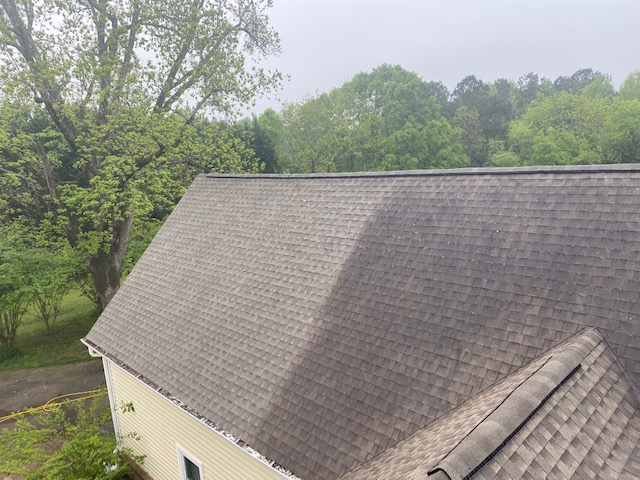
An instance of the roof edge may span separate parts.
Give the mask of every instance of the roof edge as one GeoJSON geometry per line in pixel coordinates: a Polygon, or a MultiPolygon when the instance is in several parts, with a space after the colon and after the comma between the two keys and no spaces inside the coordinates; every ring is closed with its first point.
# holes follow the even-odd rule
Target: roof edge
{"type": "Polygon", "coordinates": [[[97,345],[85,337],[79,340],[91,350],[106,358],[127,373],[166,399],[189,415],[224,437],[229,441],[264,464],[273,469],[285,477],[294,480],[301,480],[299,477],[276,462],[269,459],[258,451],[254,449],[243,441],[220,427],[210,420],[198,413],[166,390],[160,387],[119,360],[105,351],[97,345]]]}
{"type": "Polygon", "coordinates": [[[394,177],[437,177],[460,176],[491,176],[545,174],[583,174],[606,173],[640,173],[640,164],[599,164],[597,165],[573,165],[551,166],[505,167],[492,167],[424,170],[391,171],[379,172],[360,172],[326,173],[278,174],[220,174],[216,173],[204,174],[206,178],[225,179],[336,179],[394,177]]]}
{"type": "Polygon", "coordinates": [[[490,460],[504,447],[570,377],[580,369],[582,360],[598,345],[605,340],[596,328],[587,328],[581,331],[578,337],[560,352],[550,358],[528,378],[511,392],[507,398],[486,417],[452,450],[433,468],[428,472],[429,476],[444,473],[452,480],[468,479],[490,460]]]}

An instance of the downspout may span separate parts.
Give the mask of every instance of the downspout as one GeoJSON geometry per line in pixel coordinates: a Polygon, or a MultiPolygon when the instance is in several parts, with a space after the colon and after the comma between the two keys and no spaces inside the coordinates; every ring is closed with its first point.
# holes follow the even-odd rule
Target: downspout
{"type": "Polygon", "coordinates": [[[88,349],[90,356],[102,359],[103,367],[108,394],[113,426],[118,449],[122,448],[121,436],[121,432],[118,415],[116,409],[115,391],[114,390],[112,379],[110,363],[108,359],[99,353],[82,339],[80,340],[88,349]]]}

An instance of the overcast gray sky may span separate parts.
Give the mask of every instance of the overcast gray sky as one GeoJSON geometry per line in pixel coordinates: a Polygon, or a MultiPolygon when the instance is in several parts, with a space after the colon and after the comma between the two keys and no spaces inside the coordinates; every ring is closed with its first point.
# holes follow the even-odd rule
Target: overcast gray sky
{"type": "MultiPolygon", "coordinates": [[[[275,0],[270,15],[272,25],[281,34],[282,54],[269,60],[264,64],[291,76],[279,94],[284,101],[299,101],[306,95],[330,90],[349,80],[356,73],[370,70],[384,63],[397,64],[420,75],[425,80],[440,80],[451,89],[466,75],[473,74],[487,82],[503,77],[515,80],[530,71],[554,80],[558,75],[569,75],[580,68],[589,67],[611,75],[617,87],[632,70],[640,68],[640,0],[450,0],[446,1],[408,0],[275,0]]],[[[269,107],[280,110],[280,103],[273,99],[261,99],[252,111],[260,112],[269,107]]]]}

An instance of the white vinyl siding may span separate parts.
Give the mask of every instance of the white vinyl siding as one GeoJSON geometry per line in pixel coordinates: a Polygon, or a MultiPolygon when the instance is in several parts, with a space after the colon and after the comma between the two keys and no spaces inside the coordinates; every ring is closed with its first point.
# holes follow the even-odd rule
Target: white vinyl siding
{"type": "Polygon", "coordinates": [[[131,449],[138,455],[146,455],[142,468],[155,480],[176,480],[180,478],[180,469],[176,452],[177,447],[191,454],[201,462],[203,477],[207,480],[282,480],[286,477],[240,448],[227,439],[171,403],[171,402],[118,367],[111,363],[111,373],[120,428],[123,436],[133,431],[141,439],[137,441],[130,438],[123,438],[123,445],[131,449]],[[135,411],[124,413],[118,407],[130,401],[135,411]]]}

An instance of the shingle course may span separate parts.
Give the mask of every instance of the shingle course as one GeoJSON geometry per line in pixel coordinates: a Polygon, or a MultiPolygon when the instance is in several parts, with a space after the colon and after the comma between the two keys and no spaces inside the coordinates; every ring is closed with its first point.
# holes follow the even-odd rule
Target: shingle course
{"type": "MultiPolygon", "coordinates": [[[[470,442],[474,444],[473,433],[482,422],[487,420],[491,414],[505,404],[505,400],[516,390],[533,377],[538,377],[538,381],[545,381],[545,372],[542,368],[555,356],[585,345],[593,346],[594,338],[602,338],[595,332],[588,329],[579,334],[571,337],[510,375],[487,388],[437,420],[396,445],[343,477],[344,480],[363,480],[377,478],[388,480],[399,480],[407,478],[424,478],[427,472],[437,473],[437,466],[468,437],[470,442]]],[[[534,432],[529,423],[522,430],[525,440],[529,448],[522,451],[523,464],[531,465],[534,458],[543,451],[549,437],[545,435],[544,427],[534,432]]],[[[500,465],[507,463],[509,455],[503,452],[515,452],[514,444],[507,443],[499,460],[500,465]]],[[[472,469],[483,460],[488,454],[479,452],[479,459],[476,465],[472,465],[472,469]]],[[[510,420],[511,410],[509,409],[500,415],[510,420]]],[[[498,465],[487,466],[491,470],[499,470],[498,465]]],[[[540,465],[548,465],[542,457],[540,465]]],[[[547,468],[552,468],[555,462],[547,468]]],[[[542,455],[549,455],[548,451],[542,455]]]]}
{"type": "Polygon", "coordinates": [[[198,177],[90,334],[88,340],[276,462],[307,479],[339,477],[436,420],[588,325],[600,329],[633,382],[640,381],[640,293],[639,289],[640,171],[636,166],[545,170],[539,169],[417,174],[298,177],[198,177]]]}
{"type": "Polygon", "coordinates": [[[509,441],[509,449],[503,449],[472,478],[521,478],[528,469],[527,462],[509,460],[516,452],[520,458],[533,455],[540,458],[551,471],[552,478],[624,478],[637,470],[638,457],[633,455],[632,446],[637,446],[640,439],[640,415],[638,411],[639,402],[633,386],[615,361],[615,356],[606,343],[602,342],[583,361],[582,368],[561,387],[529,422],[526,429],[521,430],[509,441]],[[583,412],[582,400],[588,397],[599,401],[595,412],[583,412]],[[527,440],[532,437],[541,438],[542,451],[533,451],[527,440]],[[591,395],[595,389],[601,389],[601,394],[591,395]],[[500,467],[508,462],[509,468],[500,467]]]}

